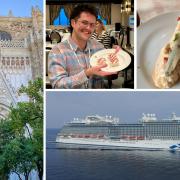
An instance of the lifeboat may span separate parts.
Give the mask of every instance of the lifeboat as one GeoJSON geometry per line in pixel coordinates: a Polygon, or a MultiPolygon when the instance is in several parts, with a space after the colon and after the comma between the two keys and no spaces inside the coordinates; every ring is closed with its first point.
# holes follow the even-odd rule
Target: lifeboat
{"type": "Polygon", "coordinates": [[[129,140],[137,140],[137,136],[129,136],[129,140]]]}
{"type": "Polygon", "coordinates": [[[81,134],[77,136],[79,137],[77,138],[83,138],[83,135],[81,134]]]}
{"type": "Polygon", "coordinates": [[[122,135],[121,138],[124,139],[129,139],[129,135],[122,135]]]}
{"type": "Polygon", "coordinates": [[[144,140],[146,138],[143,136],[131,136],[127,135],[123,135],[122,134],[121,139],[134,140],[144,140]]]}
{"type": "Polygon", "coordinates": [[[73,138],[76,138],[76,135],[74,134],[70,136],[73,138]]]}
{"type": "Polygon", "coordinates": [[[145,139],[144,136],[139,136],[138,135],[137,140],[144,140],[145,139]]]}
{"type": "Polygon", "coordinates": [[[91,134],[90,137],[93,138],[97,138],[97,134],[91,134]]]}
{"type": "Polygon", "coordinates": [[[86,134],[85,133],[84,138],[90,138],[90,135],[88,134],[86,134]]]}
{"type": "Polygon", "coordinates": [[[100,139],[104,138],[104,134],[99,134],[97,137],[100,139]]]}

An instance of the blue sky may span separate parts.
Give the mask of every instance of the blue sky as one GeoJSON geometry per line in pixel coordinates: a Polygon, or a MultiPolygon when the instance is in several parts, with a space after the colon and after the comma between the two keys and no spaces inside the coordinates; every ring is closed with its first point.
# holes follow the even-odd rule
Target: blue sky
{"type": "Polygon", "coordinates": [[[63,126],[63,124],[72,120],[77,117],[82,118],[88,115],[92,115],[96,114],[101,115],[109,115],[119,117],[120,121],[125,122],[137,122],[141,117],[143,113],[154,113],[160,118],[166,118],[170,116],[172,112],[176,112],[177,115],[180,116],[180,110],[179,112],[180,102],[180,92],[152,92],[136,91],[127,92],[123,91],[117,92],[104,92],[100,91],[88,92],[71,92],[73,91],[65,92],[64,91],[58,92],[54,92],[50,91],[52,92],[47,92],[46,104],[46,124],[47,128],[59,128],[63,126]]]}
{"type": "Polygon", "coordinates": [[[1,7],[0,8],[0,16],[7,16],[10,9],[11,10],[12,10],[14,16],[21,17],[31,17],[31,10],[32,6],[34,6],[38,5],[39,8],[42,12],[43,8],[43,0],[0,0],[1,7]]]}

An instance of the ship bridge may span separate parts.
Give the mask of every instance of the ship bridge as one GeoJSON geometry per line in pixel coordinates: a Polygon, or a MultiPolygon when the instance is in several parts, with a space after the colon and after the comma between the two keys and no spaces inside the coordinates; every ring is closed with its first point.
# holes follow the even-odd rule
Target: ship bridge
{"type": "Polygon", "coordinates": [[[170,118],[166,119],[163,120],[171,121],[175,121],[180,122],[180,117],[176,116],[176,114],[177,113],[173,112],[170,118]]]}

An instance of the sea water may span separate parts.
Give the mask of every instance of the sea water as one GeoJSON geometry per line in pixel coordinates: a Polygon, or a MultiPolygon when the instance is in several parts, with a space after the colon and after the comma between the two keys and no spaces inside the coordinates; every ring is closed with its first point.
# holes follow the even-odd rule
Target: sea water
{"type": "Polygon", "coordinates": [[[160,151],[131,150],[83,150],[59,149],[58,145],[55,142],[56,136],[59,131],[58,129],[48,129],[47,133],[46,168],[46,179],[49,180],[53,179],[54,180],[180,180],[180,152],[160,151]]]}

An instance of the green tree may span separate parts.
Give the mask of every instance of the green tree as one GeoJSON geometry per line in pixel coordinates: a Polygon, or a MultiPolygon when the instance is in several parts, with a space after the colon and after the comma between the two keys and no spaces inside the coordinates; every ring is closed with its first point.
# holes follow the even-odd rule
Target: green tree
{"type": "Polygon", "coordinates": [[[9,115],[7,119],[0,122],[0,139],[1,143],[0,152],[1,152],[0,157],[0,172],[3,171],[5,176],[8,173],[13,172],[17,174],[20,179],[20,174],[23,174],[27,180],[32,169],[37,170],[40,180],[42,179],[43,175],[43,83],[42,79],[39,78],[34,81],[30,81],[27,87],[21,87],[19,91],[20,94],[26,94],[29,98],[29,102],[19,102],[16,107],[12,107],[9,115]]]}

